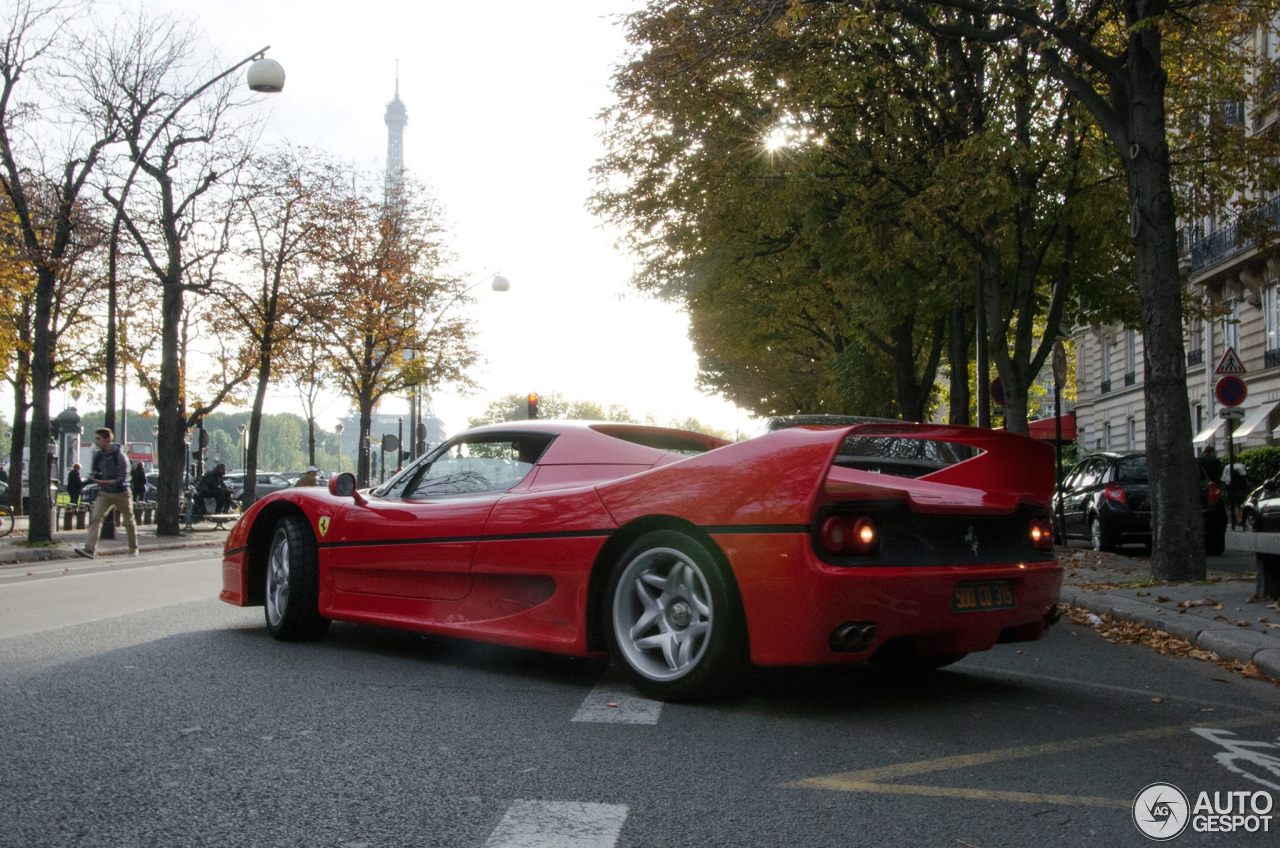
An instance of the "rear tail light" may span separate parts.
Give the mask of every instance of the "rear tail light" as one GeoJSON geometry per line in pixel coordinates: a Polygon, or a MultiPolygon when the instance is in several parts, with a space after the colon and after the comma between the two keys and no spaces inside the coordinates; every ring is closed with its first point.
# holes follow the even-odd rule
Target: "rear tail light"
{"type": "Polygon", "coordinates": [[[1127,502],[1127,494],[1125,490],[1121,485],[1112,483],[1106,486],[1103,491],[1103,496],[1108,500],[1116,503],[1123,504],[1127,502]]]}
{"type": "Polygon", "coordinates": [[[1221,499],[1222,495],[1220,486],[1213,482],[1208,482],[1206,490],[1207,500],[1210,505],[1218,503],[1221,499]]]}
{"type": "Polygon", "coordinates": [[[877,552],[879,539],[878,530],[873,520],[865,515],[857,518],[834,515],[830,515],[822,522],[819,533],[821,546],[830,554],[867,556],[877,552]]]}
{"type": "Polygon", "coordinates": [[[1052,526],[1050,520],[1043,518],[1033,518],[1030,525],[1030,538],[1035,548],[1041,551],[1051,551],[1053,546],[1052,526]]]}

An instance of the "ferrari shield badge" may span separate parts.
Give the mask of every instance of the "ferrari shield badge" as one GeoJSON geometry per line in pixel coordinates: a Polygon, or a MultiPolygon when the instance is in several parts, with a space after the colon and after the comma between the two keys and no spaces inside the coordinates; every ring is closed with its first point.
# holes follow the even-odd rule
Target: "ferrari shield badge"
{"type": "Polygon", "coordinates": [[[318,527],[319,533],[322,537],[326,535],[330,525],[330,516],[321,516],[318,521],[318,527]]]}

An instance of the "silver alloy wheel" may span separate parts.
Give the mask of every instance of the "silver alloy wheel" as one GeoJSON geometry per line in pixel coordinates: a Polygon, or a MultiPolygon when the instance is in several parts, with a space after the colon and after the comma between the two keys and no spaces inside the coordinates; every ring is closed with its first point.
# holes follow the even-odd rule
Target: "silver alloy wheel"
{"type": "Polygon", "coordinates": [[[1103,551],[1103,538],[1100,518],[1094,517],[1090,522],[1090,532],[1091,546],[1094,551],[1103,551]]]}
{"type": "Polygon", "coordinates": [[[286,530],[282,527],[277,531],[272,544],[267,567],[266,602],[266,612],[269,624],[273,627],[278,627],[283,619],[288,607],[289,591],[290,547],[286,530]]]}
{"type": "Polygon", "coordinates": [[[710,590],[700,564],[683,552],[670,547],[657,547],[642,552],[629,562],[618,582],[612,605],[612,626],[620,649],[629,665],[640,674],[655,681],[669,681],[681,678],[698,666],[710,643],[714,621],[710,590]]]}

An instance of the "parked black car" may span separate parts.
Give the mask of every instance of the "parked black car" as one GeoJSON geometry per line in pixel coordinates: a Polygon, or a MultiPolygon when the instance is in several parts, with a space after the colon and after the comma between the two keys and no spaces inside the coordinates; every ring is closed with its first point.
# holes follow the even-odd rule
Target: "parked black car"
{"type": "MultiPolygon", "coordinates": [[[[1106,453],[1091,454],[1075,466],[1064,479],[1062,491],[1054,497],[1055,536],[1064,543],[1073,538],[1088,540],[1094,550],[1106,551],[1127,544],[1151,545],[1150,489],[1145,453],[1106,453]]],[[[1204,508],[1206,554],[1217,555],[1224,551],[1227,514],[1223,496],[1218,483],[1208,480],[1200,469],[1202,504],[1204,508]]]]}

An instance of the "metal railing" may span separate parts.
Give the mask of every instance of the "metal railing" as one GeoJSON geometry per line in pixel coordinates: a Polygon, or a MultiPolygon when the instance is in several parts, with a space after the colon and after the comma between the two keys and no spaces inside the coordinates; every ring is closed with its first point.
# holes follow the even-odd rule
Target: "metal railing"
{"type": "Polygon", "coordinates": [[[1100,393],[1105,394],[1111,392],[1111,380],[1102,380],[1100,386],[1100,393]]]}
{"type": "Polygon", "coordinates": [[[1136,372],[1128,372],[1124,374],[1124,384],[1126,387],[1135,385],[1136,381],[1136,372]]]}
{"type": "Polygon", "coordinates": [[[1226,260],[1257,245],[1262,232],[1280,229],[1280,195],[1242,215],[1237,215],[1207,236],[1191,244],[1192,271],[1197,272],[1226,260]]]}
{"type": "Polygon", "coordinates": [[[1186,352],[1187,366],[1190,367],[1197,366],[1203,363],[1203,349],[1195,349],[1186,352]]]}
{"type": "Polygon", "coordinates": [[[1264,358],[1264,366],[1267,368],[1271,368],[1280,366],[1280,348],[1273,348],[1265,351],[1264,358]]]}

